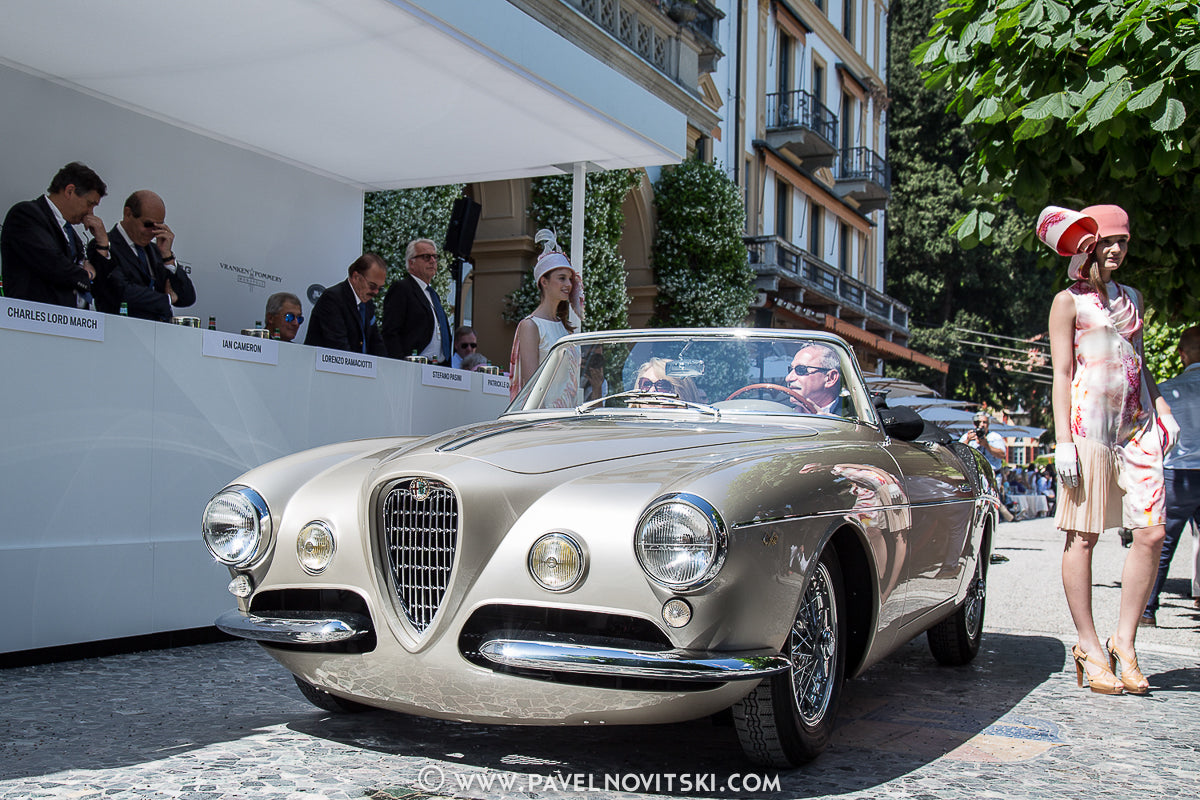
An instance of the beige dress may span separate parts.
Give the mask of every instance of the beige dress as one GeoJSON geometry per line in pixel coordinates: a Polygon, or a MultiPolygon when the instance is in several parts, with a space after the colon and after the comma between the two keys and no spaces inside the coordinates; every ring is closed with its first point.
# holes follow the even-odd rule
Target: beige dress
{"type": "Polygon", "coordinates": [[[1055,521],[1058,528],[1097,534],[1114,527],[1141,528],[1161,524],[1165,521],[1162,443],[1148,389],[1142,378],[1141,340],[1142,320],[1132,289],[1110,281],[1106,303],[1087,282],[1079,281],[1067,290],[1074,300],[1076,315],[1074,338],[1075,371],[1071,387],[1070,425],[1080,464],[1080,485],[1072,489],[1060,485],[1055,521]]]}

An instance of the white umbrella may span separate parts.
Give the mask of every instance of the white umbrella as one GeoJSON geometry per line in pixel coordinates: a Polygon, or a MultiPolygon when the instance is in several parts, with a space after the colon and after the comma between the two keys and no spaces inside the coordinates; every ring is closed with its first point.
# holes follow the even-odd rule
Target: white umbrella
{"type": "Polygon", "coordinates": [[[937,397],[938,393],[928,386],[912,381],[895,378],[879,377],[865,377],[868,390],[878,392],[887,392],[890,399],[908,396],[918,396],[937,397]]]}
{"type": "Polygon", "coordinates": [[[956,400],[948,398],[913,396],[903,396],[894,398],[889,397],[888,402],[890,406],[905,406],[919,410],[926,408],[937,407],[958,408],[978,405],[968,401],[956,400]]]}

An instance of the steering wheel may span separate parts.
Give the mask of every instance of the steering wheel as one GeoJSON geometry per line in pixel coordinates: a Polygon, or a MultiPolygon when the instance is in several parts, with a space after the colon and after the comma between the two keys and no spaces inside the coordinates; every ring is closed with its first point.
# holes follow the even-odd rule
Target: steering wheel
{"type": "Polygon", "coordinates": [[[765,389],[774,390],[786,394],[794,400],[798,405],[809,413],[818,414],[819,408],[813,402],[795,390],[789,387],[770,383],[756,383],[739,388],[731,393],[725,400],[731,400],[748,391],[758,389],[765,389]]]}

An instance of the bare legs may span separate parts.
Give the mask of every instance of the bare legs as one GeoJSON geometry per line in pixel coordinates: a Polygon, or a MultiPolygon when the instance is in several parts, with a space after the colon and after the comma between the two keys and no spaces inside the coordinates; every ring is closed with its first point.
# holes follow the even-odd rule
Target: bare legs
{"type": "Polygon", "coordinates": [[[1103,650],[1094,623],[1092,605],[1092,557],[1099,535],[1066,530],[1066,542],[1062,562],[1062,577],[1067,602],[1077,633],[1079,647],[1088,653],[1099,655],[1103,650]]]}
{"type": "MultiPolygon", "coordinates": [[[[1153,587],[1164,534],[1164,525],[1134,529],[1132,545],[1123,565],[1118,629],[1112,640],[1114,647],[1134,658],[1134,644],[1139,620],[1153,587]]],[[[1099,657],[1106,652],[1096,631],[1092,603],[1092,557],[1099,535],[1066,530],[1066,541],[1062,562],[1063,585],[1069,609],[1077,631],[1079,648],[1088,654],[1099,657]]],[[[1099,672],[1090,661],[1087,665],[1089,677],[1098,676],[1099,672]]]]}
{"type": "Polygon", "coordinates": [[[1125,560],[1122,573],[1122,586],[1118,626],[1112,641],[1123,651],[1133,653],[1139,618],[1145,610],[1157,573],[1157,568],[1165,534],[1165,525],[1133,529],[1133,541],[1125,560]]]}

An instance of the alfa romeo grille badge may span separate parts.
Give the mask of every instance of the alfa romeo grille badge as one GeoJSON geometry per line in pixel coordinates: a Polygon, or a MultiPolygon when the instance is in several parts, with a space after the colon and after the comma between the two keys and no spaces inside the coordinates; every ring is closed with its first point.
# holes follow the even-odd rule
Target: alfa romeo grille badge
{"type": "Polygon", "coordinates": [[[431,488],[429,482],[424,478],[415,478],[409,484],[408,489],[412,497],[418,501],[426,501],[431,495],[431,488]]]}

